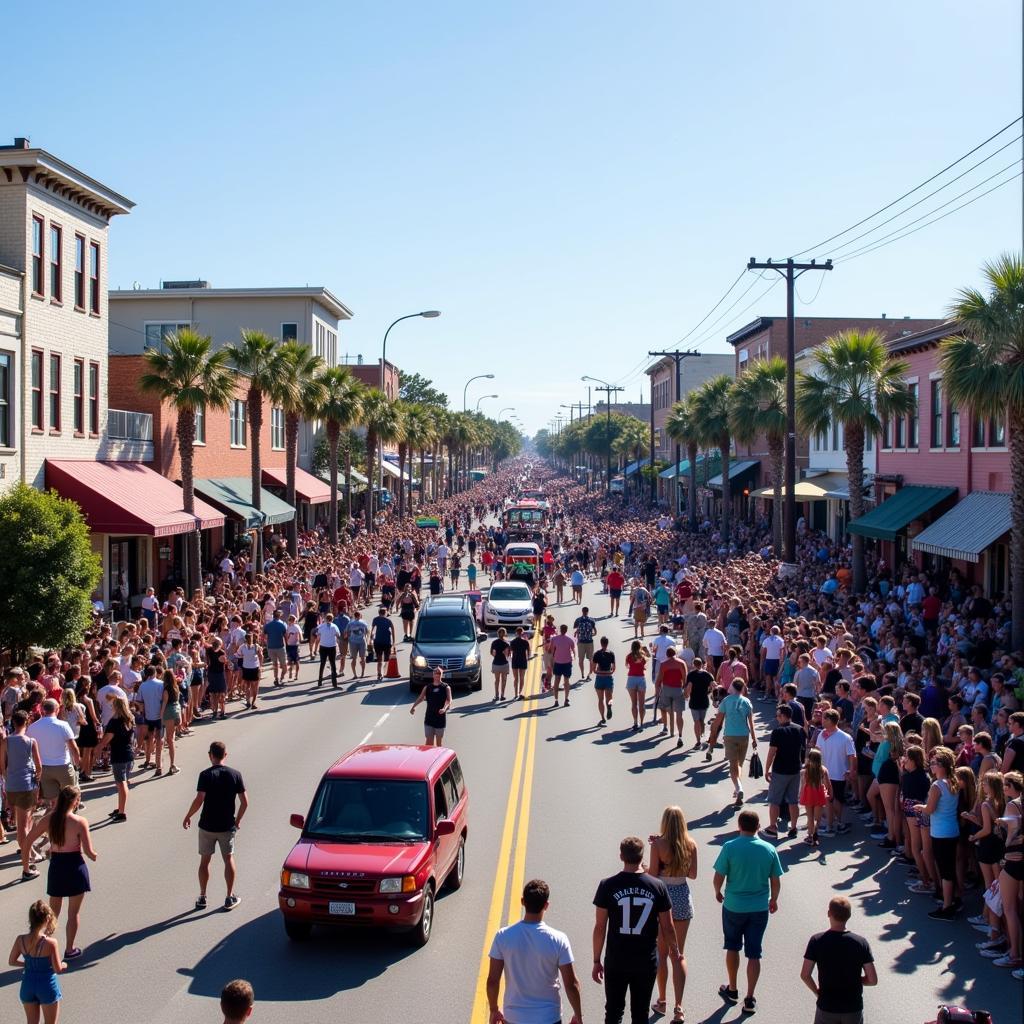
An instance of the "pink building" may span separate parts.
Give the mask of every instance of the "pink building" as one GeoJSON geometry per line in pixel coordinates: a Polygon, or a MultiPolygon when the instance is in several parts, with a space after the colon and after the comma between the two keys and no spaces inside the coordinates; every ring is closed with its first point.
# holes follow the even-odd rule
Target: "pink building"
{"type": "Polygon", "coordinates": [[[985,585],[991,592],[1007,589],[1009,560],[1007,536],[1010,525],[1010,471],[1005,419],[983,419],[952,406],[943,383],[940,361],[942,339],[956,334],[955,324],[950,323],[889,341],[890,355],[909,365],[904,379],[917,401],[912,415],[885,423],[877,455],[876,507],[849,526],[851,531],[881,541],[886,559],[895,567],[906,561],[941,571],[955,566],[967,580],[985,585]]]}

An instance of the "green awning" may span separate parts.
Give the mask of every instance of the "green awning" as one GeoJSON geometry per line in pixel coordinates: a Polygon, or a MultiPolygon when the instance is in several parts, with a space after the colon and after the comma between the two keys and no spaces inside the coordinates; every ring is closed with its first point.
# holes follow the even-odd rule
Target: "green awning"
{"type": "Polygon", "coordinates": [[[912,539],[911,548],[946,557],[978,563],[982,552],[1011,529],[1011,497],[1009,493],[977,491],[968,494],[949,511],[912,539]]]}
{"type": "MultiPolygon", "coordinates": [[[[741,460],[732,462],[729,469],[729,477],[731,485],[741,485],[753,479],[759,466],[759,460],[741,460]]],[[[722,474],[720,473],[708,481],[709,487],[721,490],[723,486],[722,474]]]]}
{"type": "MultiPolygon", "coordinates": [[[[684,459],[675,466],[670,466],[659,473],[659,479],[672,479],[679,475],[685,483],[691,469],[689,459],[684,459]]],[[[717,452],[712,456],[698,455],[696,462],[697,471],[701,470],[706,460],[709,468],[717,471],[720,467],[720,456],[717,452]]]]}
{"type": "Polygon", "coordinates": [[[295,510],[284,501],[265,489],[260,487],[261,510],[257,510],[252,504],[251,478],[247,477],[232,477],[228,478],[198,479],[194,482],[195,491],[234,518],[241,521],[247,529],[291,521],[295,516],[295,510]]]}
{"type": "Polygon", "coordinates": [[[880,540],[894,541],[907,525],[950,496],[956,494],[956,487],[909,485],[903,487],[869,512],[848,524],[849,532],[880,540]]]}

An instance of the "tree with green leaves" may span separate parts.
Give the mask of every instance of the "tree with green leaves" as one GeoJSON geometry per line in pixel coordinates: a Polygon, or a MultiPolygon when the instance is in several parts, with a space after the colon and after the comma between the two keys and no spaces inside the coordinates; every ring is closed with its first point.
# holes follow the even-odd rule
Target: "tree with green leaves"
{"type": "Polygon", "coordinates": [[[699,439],[704,447],[718,447],[721,453],[722,471],[722,494],[721,537],[723,546],[729,546],[731,534],[731,484],[729,476],[730,468],[731,441],[730,412],[732,401],[733,378],[727,374],[721,374],[706,380],[693,394],[693,413],[699,439]]]}
{"type": "Polygon", "coordinates": [[[0,592],[0,650],[9,651],[14,664],[24,660],[28,648],[33,645],[58,648],[80,644],[92,618],[91,597],[101,578],[101,557],[92,550],[89,529],[76,502],[60,498],[55,492],[41,492],[19,482],[0,497],[0,592]]]}
{"type": "MultiPolygon", "coordinates": [[[[240,344],[230,345],[225,349],[238,370],[248,378],[247,401],[251,471],[252,506],[259,512],[262,508],[262,450],[263,398],[276,393],[286,369],[278,340],[260,331],[243,329],[240,344]]],[[[263,572],[263,530],[257,528],[253,548],[253,571],[258,574],[263,572]]]]}
{"type": "Polygon", "coordinates": [[[447,408],[448,396],[433,386],[433,381],[418,373],[408,373],[404,371],[399,371],[399,398],[405,402],[447,408]]]}
{"type": "Polygon", "coordinates": [[[361,406],[360,423],[366,428],[366,472],[368,484],[365,518],[367,532],[372,534],[374,527],[374,490],[377,485],[375,456],[378,442],[388,443],[396,441],[400,434],[401,424],[393,401],[377,388],[367,388],[361,406]]]}
{"type": "MultiPolygon", "coordinates": [[[[816,434],[829,430],[834,422],[843,426],[846,453],[851,520],[856,522],[865,512],[863,458],[866,438],[880,436],[883,421],[910,414],[915,404],[904,378],[909,366],[903,361],[890,361],[884,335],[872,329],[862,332],[846,330],[828,338],[815,353],[816,364],[813,371],[799,374],[796,381],[798,423],[807,434],[816,434]]],[[[863,535],[852,533],[853,565],[853,591],[860,594],[865,590],[866,574],[863,535]]]]}
{"type": "Polygon", "coordinates": [[[951,402],[977,416],[1007,419],[1011,482],[1011,642],[1014,650],[1024,649],[1024,264],[1020,254],[1008,253],[983,267],[987,291],[967,287],[959,291],[949,311],[962,329],[961,334],[942,343],[943,384],[951,402]]]}
{"type": "MultiPolygon", "coordinates": [[[[342,430],[347,431],[360,420],[365,389],[361,382],[344,366],[325,367],[320,374],[320,383],[323,389],[322,399],[318,409],[318,418],[324,421],[330,454],[329,463],[331,494],[329,514],[329,538],[332,545],[338,544],[338,464],[339,446],[342,430]]],[[[347,517],[351,522],[352,508],[351,447],[349,444],[346,462],[346,495],[347,517]]]]}
{"type": "MultiPolygon", "coordinates": [[[[689,467],[688,498],[688,518],[690,532],[697,532],[697,463],[700,444],[700,435],[693,407],[693,395],[690,393],[672,406],[666,421],[666,433],[669,438],[677,442],[686,450],[689,467]]],[[[679,469],[678,464],[671,482],[674,487],[679,487],[678,473],[679,469]]],[[[675,515],[676,502],[672,500],[671,507],[675,515]]]]}
{"type": "MultiPolygon", "coordinates": [[[[283,411],[285,420],[286,484],[286,500],[293,508],[297,508],[296,493],[296,475],[300,422],[303,417],[310,419],[315,418],[326,393],[320,376],[324,363],[308,346],[293,340],[282,344],[280,349],[284,370],[280,376],[273,397],[283,411]]],[[[294,557],[298,550],[298,515],[288,524],[289,551],[294,557]]]]}
{"type": "Polygon", "coordinates": [[[732,406],[730,412],[730,425],[733,437],[738,441],[748,443],[763,435],[767,442],[773,480],[773,510],[772,521],[774,550],[777,556],[782,553],[783,533],[783,501],[782,496],[787,428],[786,405],[786,389],[787,369],[785,360],[778,355],[767,359],[756,360],[736,379],[732,391],[732,406]]]}
{"type": "MultiPolygon", "coordinates": [[[[613,451],[622,461],[640,461],[643,452],[650,442],[650,426],[634,416],[624,415],[622,419],[622,428],[613,445],[613,451]]],[[[638,485],[642,478],[637,472],[635,479],[638,485]]]]}
{"type": "MultiPolygon", "coordinates": [[[[151,348],[145,354],[146,370],[139,379],[139,389],[157,396],[173,410],[176,416],[176,432],[181,471],[184,512],[195,516],[194,461],[197,412],[226,409],[235,392],[237,377],[230,365],[229,353],[223,349],[214,351],[212,339],[189,328],[183,328],[165,337],[161,349],[151,348]]],[[[190,593],[201,582],[201,534],[198,527],[190,533],[186,546],[186,592],[190,593]]]]}
{"type": "MultiPolygon", "coordinates": [[[[427,448],[433,443],[435,436],[435,423],[428,406],[418,403],[412,403],[407,406],[405,418],[405,436],[410,455],[410,478],[412,474],[411,466],[417,450],[419,453],[420,504],[424,503],[426,499],[425,461],[427,448]]],[[[412,489],[410,485],[408,512],[412,514],[412,489]]]]}

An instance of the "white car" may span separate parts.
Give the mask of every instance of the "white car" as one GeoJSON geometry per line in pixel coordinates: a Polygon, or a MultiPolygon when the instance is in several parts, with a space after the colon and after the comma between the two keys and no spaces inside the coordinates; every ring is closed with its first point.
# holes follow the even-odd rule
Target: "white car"
{"type": "Polygon", "coordinates": [[[518,581],[495,582],[483,598],[481,615],[484,627],[490,629],[504,627],[511,632],[518,626],[524,626],[529,634],[533,618],[532,595],[530,588],[525,583],[518,581]]]}

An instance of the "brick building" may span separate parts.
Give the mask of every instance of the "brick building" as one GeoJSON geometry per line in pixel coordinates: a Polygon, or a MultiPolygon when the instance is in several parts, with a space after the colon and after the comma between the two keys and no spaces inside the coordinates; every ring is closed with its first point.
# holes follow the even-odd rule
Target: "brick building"
{"type": "Polygon", "coordinates": [[[1006,591],[1008,584],[1011,475],[1005,418],[984,419],[952,405],[944,386],[940,362],[942,341],[956,333],[956,324],[943,323],[934,328],[890,340],[890,356],[908,364],[905,380],[916,400],[915,410],[908,416],[883,425],[874,480],[876,506],[849,528],[879,543],[891,566],[908,560],[940,571],[954,566],[966,579],[983,584],[991,591],[1006,591]]]}

